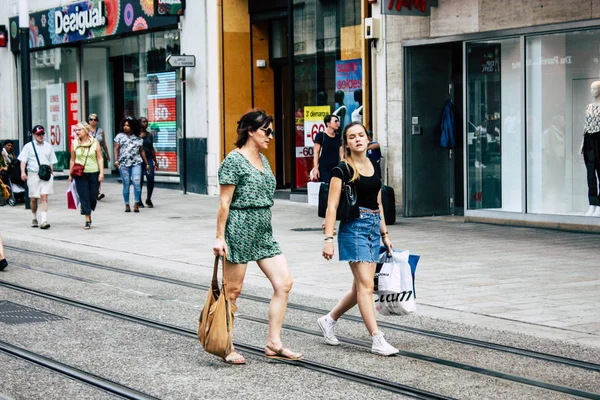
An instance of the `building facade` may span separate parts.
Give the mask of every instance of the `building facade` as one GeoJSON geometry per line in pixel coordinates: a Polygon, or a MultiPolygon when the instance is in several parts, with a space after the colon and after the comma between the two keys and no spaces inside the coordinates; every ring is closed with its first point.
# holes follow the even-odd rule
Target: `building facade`
{"type": "Polygon", "coordinates": [[[376,79],[379,131],[386,131],[389,181],[399,194],[399,207],[405,216],[464,214],[466,220],[584,230],[600,230],[600,217],[587,215],[594,200],[588,196],[588,172],[580,151],[587,105],[595,101],[590,91],[591,83],[600,80],[600,1],[579,1],[566,2],[465,0],[429,2],[401,1],[379,2],[372,6],[373,14],[379,13],[384,41],[375,45],[376,75],[385,79],[376,79]],[[442,130],[443,115],[447,104],[453,109],[455,122],[454,146],[442,146],[442,137],[448,133],[442,130]]]}
{"type": "MultiPolygon", "coordinates": [[[[194,112],[188,127],[184,118],[185,109],[207,110],[208,101],[206,47],[208,6],[198,3],[177,15],[159,12],[153,0],[122,1],[118,0],[65,1],[29,0],[29,21],[30,101],[32,125],[43,124],[48,132],[47,140],[54,146],[59,160],[56,169],[67,169],[71,142],[74,137],[74,126],[80,121],[87,121],[89,113],[97,114],[100,126],[104,131],[112,161],[112,143],[124,118],[146,116],[153,133],[159,168],[157,181],[180,183],[185,170],[189,191],[207,193],[206,161],[207,157],[208,111],[194,112]],[[198,55],[194,68],[181,69],[166,62],[167,57],[183,54],[198,55]],[[184,146],[189,157],[182,156],[184,146]]],[[[2,10],[9,10],[9,15],[3,15],[0,23],[7,26],[10,38],[10,47],[0,52],[0,63],[4,72],[0,78],[5,98],[0,107],[0,139],[15,139],[21,144],[30,139],[27,132],[31,127],[21,126],[20,53],[18,31],[18,1],[2,0],[2,10]]]]}
{"type": "MultiPolygon", "coordinates": [[[[353,120],[362,121],[382,146],[384,180],[396,190],[397,213],[403,216],[464,215],[466,220],[600,231],[600,217],[585,216],[589,209],[588,175],[580,149],[586,105],[593,102],[589,86],[600,78],[600,1],[576,0],[570,2],[466,0],[273,0],[189,1],[183,15],[169,17],[154,15],[154,0],[67,1],[57,0],[29,0],[32,123],[42,123],[61,140],[55,144],[65,163],[73,123],[96,112],[111,142],[124,115],[147,116],[157,133],[155,145],[160,153],[160,179],[175,182],[196,193],[218,194],[218,164],[234,147],[238,117],[255,106],[274,116],[277,135],[267,154],[280,188],[290,188],[292,200],[306,200],[306,185],[312,165],[314,135],[324,128],[323,116],[335,112],[345,124],[353,120]],[[89,30],[65,32],[65,19],[90,8],[89,30]],[[183,70],[168,65],[167,55],[196,55],[196,65],[183,70]],[[100,8],[106,20],[93,27],[93,10],[100,8]],[[454,118],[454,129],[442,129],[442,123],[454,118]]],[[[0,104],[0,139],[27,140],[20,123],[19,56],[12,47],[0,50],[0,83],[6,96],[0,104]]],[[[18,12],[17,0],[0,0],[0,22],[12,34],[12,23],[18,12]]]]}

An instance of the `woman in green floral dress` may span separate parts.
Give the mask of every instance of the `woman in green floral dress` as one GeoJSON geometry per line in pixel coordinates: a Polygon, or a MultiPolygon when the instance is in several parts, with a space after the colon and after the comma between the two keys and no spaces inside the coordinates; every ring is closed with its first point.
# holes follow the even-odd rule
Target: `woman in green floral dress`
{"type": "MultiPolygon", "coordinates": [[[[255,261],[272,284],[274,292],[269,309],[269,331],[265,353],[266,357],[293,360],[300,360],[303,355],[283,347],[281,340],[281,331],[292,281],[287,262],[272,234],[271,210],[276,182],[267,159],[260,151],[268,149],[269,143],[274,137],[273,118],[261,110],[251,110],[238,121],[236,149],[230,152],[219,167],[220,202],[217,220],[216,240],[213,249],[215,255],[227,257],[226,276],[230,302],[235,305],[237,299],[240,295],[248,261],[255,261]]],[[[245,358],[234,350],[225,358],[225,362],[232,364],[245,364],[245,358]]]]}

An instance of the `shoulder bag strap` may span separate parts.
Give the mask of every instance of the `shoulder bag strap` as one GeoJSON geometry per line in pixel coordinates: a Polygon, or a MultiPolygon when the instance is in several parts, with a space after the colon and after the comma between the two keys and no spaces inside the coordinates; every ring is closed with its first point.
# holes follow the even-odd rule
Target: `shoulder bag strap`
{"type": "Polygon", "coordinates": [[[97,139],[93,139],[92,137],[92,142],[88,148],[83,166],[84,170],[85,169],[85,165],[86,165],[89,154],[90,151],[92,146],[93,146],[94,142],[97,139]]]}
{"type": "MultiPolygon", "coordinates": [[[[211,286],[211,291],[212,289],[214,293],[215,292],[219,290],[218,280],[219,258],[219,256],[215,256],[211,286]]],[[[226,285],[226,278],[225,274],[226,262],[226,256],[223,256],[222,267],[222,285],[225,289],[226,285]]]]}
{"type": "Polygon", "coordinates": [[[39,168],[41,166],[37,152],[35,146],[34,140],[31,141],[31,142],[34,152],[38,165],[39,168]]]}

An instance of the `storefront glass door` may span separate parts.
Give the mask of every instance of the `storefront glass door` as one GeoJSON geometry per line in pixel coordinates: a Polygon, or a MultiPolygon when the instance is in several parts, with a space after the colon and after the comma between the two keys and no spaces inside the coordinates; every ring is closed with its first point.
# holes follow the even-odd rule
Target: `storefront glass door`
{"type": "Polygon", "coordinates": [[[78,48],[55,48],[46,50],[37,51],[30,53],[31,81],[31,101],[32,125],[42,124],[46,129],[47,134],[46,139],[53,146],[59,162],[54,166],[58,169],[69,169],[69,154],[71,137],[70,133],[78,122],[79,114],[78,59],[78,48]]]}

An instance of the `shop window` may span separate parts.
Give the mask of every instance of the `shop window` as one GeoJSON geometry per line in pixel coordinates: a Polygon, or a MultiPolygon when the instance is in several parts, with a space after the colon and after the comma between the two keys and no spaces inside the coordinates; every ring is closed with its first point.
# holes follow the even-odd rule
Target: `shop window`
{"type": "Polygon", "coordinates": [[[467,199],[469,209],[489,209],[518,212],[522,211],[522,168],[521,101],[521,83],[520,46],[518,38],[503,40],[480,42],[467,44],[467,199]]]}
{"type": "Polygon", "coordinates": [[[123,106],[121,118],[128,116],[140,117],[147,116],[149,123],[149,129],[154,132],[154,146],[157,153],[157,159],[160,173],[178,173],[178,134],[181,130],[181,120],[178,116],[181,108],[180,103],[181,96],[178,70],[170,67],[166,64],[165,60],[169,54],[179,55],[179,31],[166,31],[127,38],[123,40],[122,72],[124,77],[123,94],[123,106]]]}
{"type": "Polygon", "coordinates": [[[598,192],[598,184],[596,180],[590,181],[588,186],[588,173],[580,148],[587,105],[594,102],[590,89],[592,83],[599,80],[599,66],[600,30],[567,33],[530,37],[526,38],[527,126],[527,212],[534,213],[572,215],[583,215],[588,211],[590,204],[595,205],[598,199],[588,195],[590,191],[598,192]]]}
{"type": "Polygon", "coordinates": [[[32,52],[30,56],[31,84],[31,101],[32,125],[41,124],[46,128],[47,135],[46,140],[53,146],[58,159],[56,169],[68,169],[70,156],[70,142],[74,137],[72,133],[74,127],[79,121],[79,91],[80,91],[77,81],[78,48],[56,48],[32,52]]]}
{"type": "Polygon", "coordinates": [[[362,67],[361,52],[353,47],[346,49],[342,48],[342,42],[348,46],[360,43],[358,33],[362,34],[360,27],[360,0],[353,0],[342,2],[331,0],[294,0],[294,38],[295,90],[296,152],[295,156],[296,182],[295,188],[306,188],[313,162],[314,138],[318,132],[325,129],[323,118],[337,110],[345,125],[350,119],[353,111],[357,109],[362,101],[362,67]]]}

